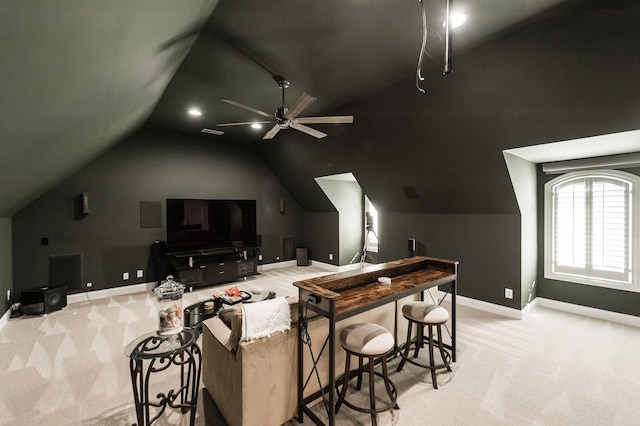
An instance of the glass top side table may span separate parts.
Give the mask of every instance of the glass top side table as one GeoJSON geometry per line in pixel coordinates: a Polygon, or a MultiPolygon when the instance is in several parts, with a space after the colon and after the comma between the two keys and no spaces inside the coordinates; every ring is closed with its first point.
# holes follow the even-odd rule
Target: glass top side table
{"type": "Polygon", "coordinates": [[[190,412],[190,424],[194,426],[202,360],[202,354],[197,342],[199,335],[198,331],[190,328],[183,328],[180,332],[170,335],[160,335],[156,332],[149,333],[134,340],[125,347],[125,355],[130,358],[130,368],[138,426],[149,426],[162,415],[167,406],[174,409],[180,409],[183,414],[190,412]],[[166,370],[172,366],[180,367],[180,388],[172,389],[165,393],[157,393],[157,401],[149,401],[149,390],[152,374],[166,370]]]}

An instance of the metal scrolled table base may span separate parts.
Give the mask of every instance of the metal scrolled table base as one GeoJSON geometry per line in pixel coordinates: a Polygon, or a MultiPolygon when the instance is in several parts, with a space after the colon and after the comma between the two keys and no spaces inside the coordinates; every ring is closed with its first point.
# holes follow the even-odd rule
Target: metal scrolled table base
{"type": "Polygon", "coordinates": [[[137,421],[138,426],[149,426],[163,414],[167,407],[180,410],[182,414],[190,413],[190,426],[195,424],[196,411],[202,360],[201,351],[196,341],[198,335],[197,331],[186,328],[180,333],[173,336],[159,336],[153,333],[131,343],[127,354],[130,358],[130,368],[137,421]],[[157,393],[155,402],[150,399],[150,385],[153,374],[166,370],[173,365],[180,367],[180,388],[172,389],[165,393],[157,393]]]}

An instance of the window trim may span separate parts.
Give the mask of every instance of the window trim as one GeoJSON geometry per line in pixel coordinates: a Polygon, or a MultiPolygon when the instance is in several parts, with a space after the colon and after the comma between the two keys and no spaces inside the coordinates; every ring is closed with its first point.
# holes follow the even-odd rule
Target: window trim
{"type": "Polygon", "coordinates": [[[640,264],[640,207],[640,176],[617,170],[592,170],[584,171],[570,172],[559,176],[545,183],[544,188],[544,277],[548,279],[602,287],[635,292],[640,292],[640,275],[638,271],[640,264]],[[554,272],[552,267],[553,243],[553,207],[552,196],[554,187],[567,181],[579,178],[599,178],[622,180],[629,184],[629,202],[630,216],[628,223],[630,229],[629,236],[630,240],[629,245],[630,256],[629,265],[631,272],[631,283],[627,284],[616,281],[610,281],[603,278],[589,277],[581,275],[573,275],[569,273],[554,272]]]}

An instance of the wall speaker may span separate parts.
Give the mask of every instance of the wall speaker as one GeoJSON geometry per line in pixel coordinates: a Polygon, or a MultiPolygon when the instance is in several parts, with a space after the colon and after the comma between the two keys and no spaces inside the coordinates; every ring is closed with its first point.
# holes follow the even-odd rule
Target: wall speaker
{"type": "Polygon", "coordinates": [[[67,305],[67,300],[66,287],[43,287],[35,289],[21,292],[21,302],[20,309],[23,314],[30,315],[42,315],[59,310],[67,305]]]}
{"type": "Polygon", "coordinates": [[[49,261],[50,265],[49,272],[49,285],[52,287],[64,287],[68,289],[79,290],[83,289],[82,253],[71,253],[73,254],[51,255],[49,261]]]}
{"type": "Polygon", "coordinates": [[[418,199],[419,197],[415,187],[411,186],[404,186],[402,188],[404,192],[406,197],[409,199],[418,199]]]}
{"type": "Polygon", "coordinates": [[[85,218],[91,211],[91,203],[90,201],[91,197],[89,192],[83,192],[75,198],[74,202],[75,218],[77,220],[81,220],[85,218]]]}
{"type": "Polygon", "coordinates": [[[294,238],[289,236],[281,236],[281,260],[284,261],[289,260],[293,260],[295,255],[294,242],[294,238]]]}
{"type": "Polygon", "coordinates": [[[413,238],[409,238],[408,241],[408,250],[411,252],[415,252],[416,250],[416,240],[413,238]]]}
{"type": "Polygon", "coordinates": [[[140,228],[160,228],[162,225],[162,202],[140,201],[140,228]]]}
{"type": "Polygon", "coordinates": [[[90,213],[91,212],[90,203],[90,193],[88,192],[84,192],[81,194],[82,202],[82,213],[86,215],[90,213]]]}

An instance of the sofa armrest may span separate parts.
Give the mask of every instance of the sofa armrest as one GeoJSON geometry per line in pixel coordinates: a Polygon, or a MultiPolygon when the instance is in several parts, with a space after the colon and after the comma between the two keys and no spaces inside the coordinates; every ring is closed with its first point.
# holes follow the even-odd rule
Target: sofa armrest
{"type": "Polygon", "coordinates": [[[295,416],[297,400],[297,387],[291,385],[297,383],[297,328],[283,332],[275,333],[269,337],[240,343],[235,354],[226,345],[231,333],[228,327],[218,318],[212,318],[203,322],[203,384],[207,389],[225,419],[229,425],[281,425],[295,416]]]}

